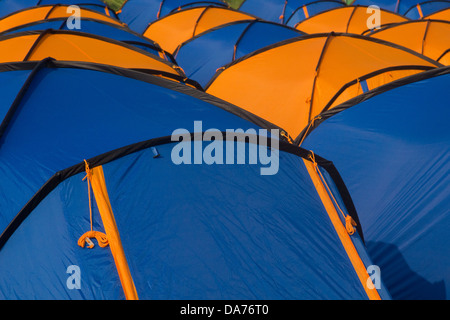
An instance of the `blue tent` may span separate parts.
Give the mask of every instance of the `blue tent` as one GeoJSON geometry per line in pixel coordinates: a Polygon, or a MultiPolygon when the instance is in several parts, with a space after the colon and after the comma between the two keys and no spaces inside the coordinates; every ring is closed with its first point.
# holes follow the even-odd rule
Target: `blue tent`
{"type": "Polygon", "coordinates": [[[411,19],[420,19],[441,10],[445,9],[450,8],[450,1],[444,1],[441,0],[437,1],[424,1],[412,6],[404,12],[405,16],[411,19]]]}
{"type": "Polygon", "coordinates": [[[131,29],[139,33],[143,33],[149,24],[150,23],[174,11],[181,9],[185,9],[198,6],[206,6],[210,5],[226,7],[225,3],[219,0],[200,1],[190,0],[128,0],[123,5],[118,14],[120,20],[127,24],[131,29]]]}
{"type": "Polygon", "coordinates": [[[227,24],[216,28],[211,29],[183,43],[174,54],[180,67],[182,67],[188,78],[192,79],[205,86],[219,68],[245,55],[267,46],[278,42],[284,40],[300,36],[305,34],[298,30],[279,24],[257,20],[245,20],[227,24]]]}
{"type": "Polygon", "coordinates": [[[80,158],[88,158],[122,146],[156,137],[170,135],[174,128],[191,128],[194,120],[202,120],[205,126],[222,126],[218,129],[232,128],[237,125],[243,128],[255,127],[254,123],[268,127],[267,123],[244,111],[193,88],[173,81],[135,71],[108,66],[77,62],[70,63],[54,62],[45,60],[41,63],[31,62],[6,64],[0,65],[0,79],[2,94],[0,116],[3,120],[0,130],[1,141],[0,158],[2,176],[0,210],[0,229],[4,229],[21,208],[49,177],[56,172],[79,162],[80,158]],[[221,119],[218,123],[211,119],[221,119]],[[7,170],[13,165],[15,170],[7,170]]]}
{"type": "Polygon", "coordinates": [[[450,248],[449,244],[450,206],[449,188],[450,184],[450,133],[448,123],[450,112],[448,105],[450,98],[450,67],[444,67],[412,76],[368,92],[322,114],[322,120],[316,122],[301,146],[333,160],[348,187],[360,216],[361,222],[369,253],[381,270],[384,281],[394,299],[450,299],[450,248]]]}
{"type": "Polygon", "coordinates": [[[0,299],[345,299],[390,298],[380,278],[368,286],[371,261],[365,249],[359,219],[348,191],[332,163],[312,153],[283,141],[276,132],[269,136],[258,129],[280,129],[249,113],[188,86],[136,71],[89,63],[65,62],[47,59],[37,62],[19,62],[0,65],[0,99],[2,122],[0,126],[1,217],[0,226],[0,299]],[[248,161],[258,146],[258,154],[276,155],[276,174],[269,177],[260,173],[269,162],[252,163],[248,161]],[[219,156],[211,151],[212,143],[243,151],[219,156]],[[224,165],[197,161],[199,149],[202,158],[208,150],[213,159],[226,159],[224,165]],[[206,133],[216,138],[209,143],[198,139],[206,133]],[[173,139],[174,129],[185,129],[182,135],[173,139]],[[183,163],[175,162],[173,154],[183,157],[183,163]],[[241,133],[228,134],[229,129],[242,129],[241,133]],[[195,121],[200,121],[202,127],[195,127],[195,121]]]}
{"type": "Polygon", "coordinates": [[[321,12],[345,5],[343,2],[331,0],[320,1],[304,0],[267,0],[262,2],[258,0],[245,0],[238,9],[241,11],[246,12],[254,15],[262,19],[270,21],[289,25],[293,26],[300,21],[306,18],[321,12]]]}
{"type": "Polygon", "coordinates": [[[0,3],[0,18],[10,14],[16,11],[35,6],[42,5],[51,5],[55,4],[68,5],[77,5],[84,8],[94,10],[108,15],[115,16],[115,13],[108,8],[105,3],[100,0],[2,0],[0,3]]]}
{"type": "MultiPolygon", "coordinates": [[[[410,14],[406,15],[407,12],[419,4],[422,8],[422,3],[418,0],[357,0],[352,4],[358,5],[362,5],[366,6],[375,5],[383,9],[398,13],[404,15],[405,15],[409,18],[414,19],[415,15],[410,14]]],[[[441,6],[445,1],[437,0],[439,1],[426,1],[429,2],[436,2],[436,4],[431,4],[428,10],[427,8],[428,4],[425,5],[425,11],[430,10],[434,10],[431,8],[441,6]]]]}
{"type": "MultiPolygon", "coordinates": [[[[99,20],[81,17],[79,27],[76,31],[87,33],[109,38],[127,43],[172,62],[175,62],[171,54],[161,49],[159,45],[150,39],[142,36],[136,33],[127,27],[99,20]]],[[[70,18],[55,18],[53,19],[41,20],[16,27],[12,29],[4,31],[0,35],[4,35],[24,31],[38,31],[50,29],[61,30],[71,30],[70,18]]]]}

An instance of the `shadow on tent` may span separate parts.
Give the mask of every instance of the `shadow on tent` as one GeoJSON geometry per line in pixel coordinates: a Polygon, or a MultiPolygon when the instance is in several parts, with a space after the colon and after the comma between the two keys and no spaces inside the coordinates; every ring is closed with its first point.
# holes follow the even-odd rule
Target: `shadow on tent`
{"type": "Polygon", "coordinates": [[[405,292],[409,292],[406,299],[410,299],[411,293],[415,296],[413,299],[422,300],[447,300],[445,286],[444,280],[436,282],[430,282],[412,270],[396,245],[383,242],[372,241],[367,243],[368,253],[378,253],[372,256],[373,263],[380,267],[383,280],[392,297],[393,300],[405,300],[405,292]],[[389,256],[389,259],[378,259],[381,255],[389,256]],[[414,283],[414,288],[407,288],[412,283],[414,283]],[[409,279],[406,281],[402,280],[409,279]]]}

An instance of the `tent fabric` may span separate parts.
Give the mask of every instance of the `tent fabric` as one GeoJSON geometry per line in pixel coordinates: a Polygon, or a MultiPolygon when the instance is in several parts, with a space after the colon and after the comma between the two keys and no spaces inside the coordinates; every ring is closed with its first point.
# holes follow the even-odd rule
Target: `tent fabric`
{"type": "Polygon", "coordinates": [[[450,8],[446,9],[440,10],[429,15],[424,17],[423,19],[430,19],[441,20],[450,21],[450,8]]]}
{"type": "Polygon", "coordinates": [[[450,65],[450,22],[434,20],[415,20],[404,23],[395,24],[374,32],[369,36],[379,39],[386,40],[411,49],[445,65],[450,65]]]}
{"type": "Polygon", "coordinates": [[[233,22],[247,20],[253,20],[257,18],[232,9],[207,6],[202,7],[187,9],[173,13],[148,25],[143,34],[145,36],[156,41],[168,52],[174,53],[179,45],[193,37],[213,28],[233,22]]]}
{"type": "Polygon", "coordinates": [[[305,34],[293,28],[274,23],[258,20],[245,20],[231,23],[208,30],[185,42],[180,46],[174,54],[178,64],[182,67],[188,78],[195,80],[204,86],[209,82],[217,70],[223,66],[250,53],[267,46],[285,40],[301,36],[305,34]]]}
{"type": "Polygon", "coordinates": [[[257,51],[238,60],[218,71],[206,88],[207,92],[249,111],[283,128],[294,140],[311,121],[325,109],[329,109],[364,92],[367,88],[372,89],[397,79],[443,65],[406,48],[380,40],[356,35],[332,33],[309,35],[281,42],[257,51]]]}
{"type": "Polygon", "coordinates": [[[415,5],[410,7],[404,14],[407,17],[411,19],[420,19],[426,16],[428,16],[434,13],[445,9],[449,9],[450,7],[450,1],[444,1],[438,0],[440,1],[426,1],[415,4],[415,5]]]}
{"type": "Polygon", "coordinates": [[[188,0],[128,0],[123,5],[118,14],[120,20],[128,25],[133,30],[142,34],[149,24],[181,9],[186,10],[186,9],[204,6],[213,6],[225,8],[227,7],[224,2],[217,0],[202,1],[188,0]]]}
{"type": "Polygon", "coordinates": [[[36,61],[51,57],[60,60],[93,62],[106,64],[129,68],[144,69],[153,70],[159,74],[177,79],[185,77],[184,73],[174,64],[159,57],[136,47],[122,42],[99,36],[76,31],[56,30],[48,29],[43,31],[28,31],[15,33],[8,35],[0,36],[0,51],[2,54],[0,57],[0,63],[23,61],[36,61]]]}
{"type": "MultiPolygon", "coordinates": [[[[370,16],[371,15],[367,13],[368,7],[364,6],[346,6],[323,12],[302,21],[298,23],[295,27],[304,32],[309,33],[341,32],[360,34],[369,29],[367,21],[370,16]]],[[[380,15],[381,25],[384,25],[408,21],[408,19],[400,15],[385,10],[381,10],[380,15]]]]}
{"type": "Polygon", "coordinates": [[[229,128],[256,129],[277,127],[243,110],[188,86],[140,72],[108,66],[78,62],[62,62],[45,60],[41,62],[26,62],[5,64],[1,65],[0,82],[5,93],[0,114],[4,116],[0,130],[0,136],[2,143],[0,150],[0,171],[4,176],[0,185],[2,197],[0,206],[2,214],[0,220],[0,229],[3,230],[29,199],[54,173],[78,163],[82,158],[89,158],[120,147],[155,137],[170,135],[175,128],[192,128],[194,121],[201,120],[206,127],[224,130],[229,128]]]}
{"type": "MultiPolygon", "coordinates": [[[[80,20],[79,27],[76,31],[93,34],[104,37],[127,43],[140,48],[152,54],[169,61],[175,62],[171,54],[161,49],[159,45],[155,42],[134,32],[127,27],[99,20],[81,17],[80,20]]],[[[3,35],[27,31],[40,31],[48,29],[61,30],[71,30],[72,27],[70,18],[55,18],[53,19],[48,19],[21,25],[5,31],[1,33],[3,35]]]]}
{"type": "Polygon", "coordinates": [[[450,67],[429,71],[400,80],[367,94],[362,98],[351,100],[323,115],[323,120],[314,126],[304,141],[303,146],[333,160],[349,189],[359,213],[368,250],[375,263],[380,266],[386,286],[394,299],[406,300],[421,299],[449,299],[450,291],[450,254],[448,241],[450,223],[449,206],[450,138],[447,121],[450,115],[448,106],[450,78],[450,67]]]}
{"type": "Polygon", "coordinates": [[[326,10],[344,5],[344,3],[339,1],[324,1],[302,0],[267,0],[263,2],[256,0],[245,0],[240,6],[238,10],[252,14],[260,18],[265,20],[283,24],[288,24],[292,26],[292,21],[293,19],[298,21],[306,15],[311,16],[326,10]]]}
{"type": "Polygon", "coordinates": [[[115,13],[108,8],[105,3],[99,0],[2,0],[0,3],[0,17],[3,17],[17,11],[25,9],[33,6],[58,5],[76,5],[88,9],[96,11],[109,16],[115,16],[115,13]]]}
{"type": "Polygon", "coordinates": [[[382,9],[401,14],[402,15],[410,8],[418,3],[418,0],[357,0],[353,2],[353,4],[358,5],[368,6],[373,5],[380,7],[382,9]]]}
{"type": "Polygon", "coordinates": [[[285,18],[284,24],[293,27],[301,21],[318,14],[329,10],[345,6],[344,2],[332,0],[331,1],[325,0],[312,1],[314,2],[307,3],[295,9],[289,17],[285,18]]]}
{"type": "MultiPolygon", "coordinates": [[[[46,5],[44,6],[39,6],[27,8],[22,10],[16,11],[0,19],[0,32],[2,32],[16,27],[22,25],[47,19],[60,18],[68,18],[73,14],[67,12],[68,6],[56,5],[46,5]]],[[[90,18],[107,22],[118,25],[122,25],[120,21],[106,15],[86,8],[82,6],[80,9],[80,16],[84,18],[90,18]]]]}
{"type": "MultiPolygon", "coordinates": [[[[368,299],[368,294],[349,255],[348,248],[338,236],[306,167],[307,151],[282,143],[280,150],[280,172],[269,180],[260,175],[257,166],[176,165],[170,160],[174,145],[169,139],[153,139],[130,147],[114,150],[87,160],[91,167],[102,166],[105,178],[105,185],[129,268],[139,299],[368,299]],[[161,156],[155,159],[151,147],[156,147],[161,156]],[[290,184],[289,193],[278,186],[290,184]]],[[[10,225],[7,233],[2,234],[0,256],[2,271],[0,275],[0,298],[19,299],[124,299],[109,248],[84,249],[77,246],[77,238],[89,227],[88,200],[83,162],[60,172],[50,178],[16,217],[17,224],[10,225]],[[78,265],[83,274],[83,289],[70,291],[66,285],[67,274],[61,271],[69,265],[78,265]],[[38,261],[43,277],[29,277],[29,268],[38,261]],[[41,236],[47,234],[45,250],[42,251],[41,236]],[[16,255],[17,250],[25,254],[16,255]]],[[[370,262],[364,250],[353,246],[352,251],[364,269],[370,262]]],[[[93,215],[95,230],[103,230],[104,226],[99,218],[98,208],[94,207],[93,215]]],[[[235,142],[236,149],[242,143],[247,151],[251,146],[243,142],[235,142]]],[[[186,147],[191,147],[194,142],[181,142],[186,147]]],[[[331,164],[326,161],[318,161],[329,168],[331,164]]],[[[328,170],[320,165],[320,170],[328,170]]]]}

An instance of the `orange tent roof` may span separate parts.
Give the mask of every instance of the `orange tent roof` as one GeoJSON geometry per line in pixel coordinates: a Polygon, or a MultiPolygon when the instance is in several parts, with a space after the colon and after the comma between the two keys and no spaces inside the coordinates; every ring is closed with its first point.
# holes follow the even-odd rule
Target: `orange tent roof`
{"type": "Polygon", "coordinates": [[[73,31],[49,30],[42,31],[32,31],[20,32],[0,37],[0,63],[20,61],[33,61],[40,60],[51,57],[57,60],[68,61],[80,61],[107,64],[127,68],[153,70],[158,74],[177,79],[185,76],[179,67],[157,56],[131,45],[126,44],[122,42],[99,36],[80,32],[73,31]]]}
{"type": "MultiPolygon", "coordinates": [[[[343,32],[361,34],[369,28],[367,24],[369,19],[371,22],[372,11],[368,11],[368,6],[359,6],[346,6],[333,9],[320,13],[302,21],[295,26],[298,29],[309,34],[316,33],[339,32],[343,32]]],[[[386,10],[380,9],[380,24],[383,25],[407,21],[410,20],[405,17],[395,13],[386,10]]]]}
{"type": "MultiPolygon", "coordinates": [[[[0,32],[22,25],[42,20],[56,18],[66,18],[72,16],[71,11],[67,12],[68,5],[45,5],[41,6],[37,6],[18,11],[4,17],[0,19],[0,32]]],[[[85,8],[80,8],[80,15],[84,18],[91,18],[104,21],[115,24],[122,25],[122,23],[116,19],[100,13],[96,11],[85,8]]]]}
{"type": "Polygon", "coordinates": [[[236,105],[286,130],[292,138],[296,138],[311,121],[322,112],[363,93],[397,79],[439,66],[440,64],[411,50],[381,40],[350,34],[331,34],[309,35],[285,41],[255,52],[237,60],[223,69],[218,71],[205,90],[211,94],[236,105]]]}
{"type": "Polygon", "coordinates": [[[174,12],[150,24],[143,34],[145,36],[157,42],[163,49],[173,54],[178,46],[189,39],[207,30],[230,22],[253,19],[257,19],[254,16],[228,8],[206,6],[208,7],[196,7],[174,12]]]}
{"type": "Polygon", "coordinates": [[[435,20],[416,20],[388,26],[380,30],[370,34],[371,37],[388,41],[404,46],[433,59],[445,65],[450,65],[450,22],[435,20]]]}

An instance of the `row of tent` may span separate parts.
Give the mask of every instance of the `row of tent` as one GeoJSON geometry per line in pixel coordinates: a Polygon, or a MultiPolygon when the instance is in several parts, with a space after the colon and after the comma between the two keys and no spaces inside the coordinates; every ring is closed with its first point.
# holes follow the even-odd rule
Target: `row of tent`
{"type": "Polygon", "coordinates": [[[408,0],[356,1],[354,6],[335,1],[245,0],[237,10],[220,1],[128,0],[115,12],[98,0],[50,1],[0,0],[0,187],[0,299],[447,299],[450,295],[449,209],[450,133],[447,126],[450,76],[450,1],[415,2],[408,0]],[[268,176],[260,175],[260,166],[232,159],[236,165],[214,165],[196,162],[194,152],[199,144],[202,152],[211,152],[211,145],[243,150],[248,160],[257,146],[260,153],[278,154],[278,173],[268,176]],[[368,4],[381,6],[381,28],[374,30],[367,29],[368,4]],[[178,165],[172,160],[173,151],[181,149],[191,165],[178,165]],[[81,269],[81,289],[71,282],[70,265],[81,269]],[[271,146],[262,130],[274,130],[279,147],[271,146]],[[172,133],[181,128],[187,130],[181,142],[173,140],[172,133]],[[80,9],[79,25],[74,25],[72,4],[80,9]],[[242,129],[244,133],[231,138],[225,134],[230,129],[242,129]],[[210,144],[198,140],[213,132],[215,140],[210,144]]]}

